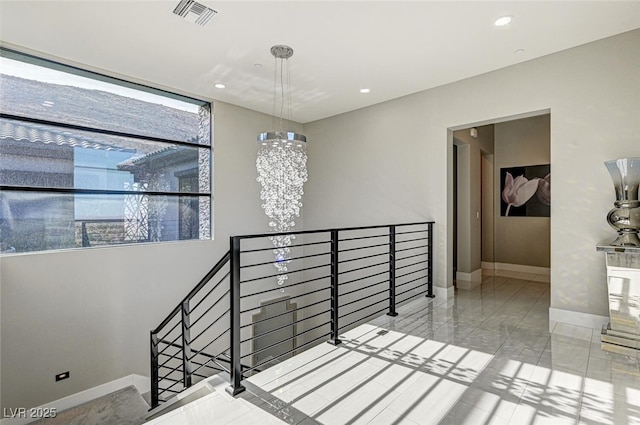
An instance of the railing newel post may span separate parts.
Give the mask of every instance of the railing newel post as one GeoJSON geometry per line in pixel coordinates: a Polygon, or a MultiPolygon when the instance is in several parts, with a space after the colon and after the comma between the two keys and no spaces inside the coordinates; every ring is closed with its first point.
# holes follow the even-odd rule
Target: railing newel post
{"type": "Polygon", "coordinates": [[[428,281],[427,293],[426,297],[433,298],[435,297],[433,290],[433,222],[427,223],[428,235],[427,247],[428,251],[427,256],[428,265],[427,274],[428,281]]]}
{"type": "Polygon", "coordinates": [[[396,226],[392,224],[389,228],[389,311],[386,315],[394,317],[398,315],[395,309],[396,307],[396,257],[395,253],[396,245],[396,226]]]}
{"type": "Polygon", "coordinates": [[[225,389],[231,395],[235,396],[244,391],[245,387],[241,385],[242,378],[240,326],[241,328],[240,299],[240,237],[232,236],[230,239],[230,336],[230,386],[225,389]]]}
{"type": "Polygon", "coordinates": [[[331,310],[331,338],[328,342],[333,345],[337,345],[342,342],[339,338],[339,301],[338,297],[339,293],[339,233],[337,229],[333,229],[331,232],[331,310]]]}
{"type": "Polygon", "coordinates": [[[151,363],[151,408],[157,407],[159,403],[159,381],[158,340],[158,335],[152,331],[150,333],[151,363]]]}
{"type": "Polygon", "coordinates": [[[188,388],[192,386],[191,351],[190,322],[190,314],[189,301],[185,300],[182,304],[181,313],[182,329],[183,373],[184,388],[188,388]]]}

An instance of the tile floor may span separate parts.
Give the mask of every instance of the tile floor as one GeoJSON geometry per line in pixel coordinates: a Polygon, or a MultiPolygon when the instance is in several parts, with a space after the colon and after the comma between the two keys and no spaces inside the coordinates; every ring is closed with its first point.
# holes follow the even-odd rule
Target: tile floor
{"type": "Polygon", "coordinates": [[[399,317],[384,316],[345,333],[339,346],[322,344],[246,380],[247,391],[235,400],[221,390],[226,384],[220,379],[216,393],[153,422],[159,424],[206,424],[213,423],[246,424],[285,423],[306,425],[371,424],[457,424],[510,424],[514,425],[553,424],[640,424],[640,370],[638,356],[625,356],[601,351],[598,331],[559,323],[549,334],[549,286],[540,276],[511,272],[496,276],[485,276],[482,286],[469,290],[457,290],[454,299],[419,299],[398,308],[399,317]]]}

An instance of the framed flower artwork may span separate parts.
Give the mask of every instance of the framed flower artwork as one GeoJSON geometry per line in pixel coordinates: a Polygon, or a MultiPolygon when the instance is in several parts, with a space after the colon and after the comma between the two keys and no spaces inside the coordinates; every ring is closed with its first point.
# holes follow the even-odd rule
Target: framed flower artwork
{"type": "Polygon", "coordinates": [[[500,168],[501,194],[501,216],[509,216],[550,217],[550,187],[551,183],[550,172],[550,164],[537,165],[500,168]]]}

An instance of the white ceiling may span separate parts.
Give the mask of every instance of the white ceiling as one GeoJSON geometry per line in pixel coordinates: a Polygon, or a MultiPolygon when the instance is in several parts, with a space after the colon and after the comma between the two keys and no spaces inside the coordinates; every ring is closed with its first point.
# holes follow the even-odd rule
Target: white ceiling
{"type": "Polygon", "coordinates": [[[296,51],[290,61],[292,81],[293,119],[303,123],[338,114],[498,69],[640,27],[640,1],[468,1],[229,1],[199,0],[220,12],[203,28],[171,13],[178,0],[112,1],[77,0],[73,1],[0,1],[0,38],[5,45],[49,56],[197,97],[219,100],[267,113],[272,113],[274,60],[269,49],[273,44],[289,44],[296,51]],[[512,24],[502,28],[495,27],[492,22],[501,15],[513,15],[512,24]],[[221,90],[213,87],[214,82],[224,82],[228,88],[221,90]],[[367,95],[359,92],[363,86],[372,89],[367,95]],[[516,49],[525,49],[523,54],[514,54],[516,49]]]}

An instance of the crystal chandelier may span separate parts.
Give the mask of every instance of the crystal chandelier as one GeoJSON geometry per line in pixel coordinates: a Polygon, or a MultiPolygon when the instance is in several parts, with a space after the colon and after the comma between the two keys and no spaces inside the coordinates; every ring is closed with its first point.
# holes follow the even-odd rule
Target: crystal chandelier
{"type": "MultiPolygon", "coordinates": [[[[261,193],[262,207],[269,219],[270,230],[277,233],[290,232],[295,225],[295,218],[299,217],[303,193],[303,186],[307,179],[306,137],[301,134],[284,130],[284,119],[285,103],[288,103],[288,121],[291,122],[290,77],[288,60],[293,54],[293,48],[283,45],[277,45],[270,48],[275,60],[273,117],[276,115],[278,69],[280,77],[280,101],[279,130],[258,134],[259,148],[256,163],[258,174],[257,180],[262,186],[261,193]]],[[[274,265],[278,272],[277,285],[283,285],[287,279],[287,265],[290,261],[290,248],[294,235],[285,234],[270,237],[274,247],[275,260],[274,265]]]]}

